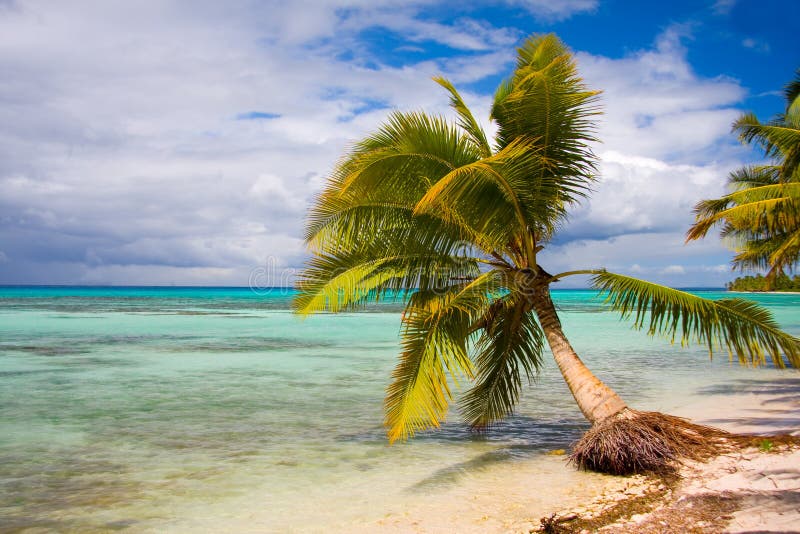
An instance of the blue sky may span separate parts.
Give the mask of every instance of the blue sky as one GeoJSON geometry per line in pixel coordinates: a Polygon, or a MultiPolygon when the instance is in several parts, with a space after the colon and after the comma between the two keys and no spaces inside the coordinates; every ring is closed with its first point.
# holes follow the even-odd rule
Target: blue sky
{"type": "Polygon", "coordinates": [[[730,251],[715,237],[684,246],[683,239],[695,201],[722,193],[727,172],[759,157],[730,136],[730,124],[741,111],[752,110],[765,120],[782,109],[781,89],[800,65],[800,1],[736,0],[649,2],[587,0],[503,0],[479,2],[329,0],[298,3],[237,1],[152,2],[0,0],[0,284],[41,283],[63,284],[244,285],[256,274],[260,283],[288,284],[307,254],[301,240],[304,212],[345,147],[377,126],[391,109],[420,109],[448,115],[446,95],[429,78],[442,73],[458,87],[479,116],[486,117],[493,88],[511,71],[515,45],[533,32],[555,32],[575,51],[581,72],[590,86],[603,90],[604,117],[599,124],[600,181],[593,197],[578,208],[544,260],[548,270],[603,267],[679,286],[720,286],[730,278],[730,251]]]}

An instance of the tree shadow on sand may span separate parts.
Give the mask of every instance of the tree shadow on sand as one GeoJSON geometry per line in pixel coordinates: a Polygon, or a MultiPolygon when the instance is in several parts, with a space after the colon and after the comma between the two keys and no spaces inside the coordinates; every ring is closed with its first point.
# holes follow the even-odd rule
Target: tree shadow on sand
{"type": "MultiPolygon", "coordinates": [[[[471,432],[462,425],[448,430],[464,439],[493,442],[498,433],[507,439],[513,436],[521,439],[523,443],[502,444],[496,449],[481,454],[468,460],[452,464],[442,468],[410,487],[407,491],[416,491],[422,489],[443,488],[457,483],[466,476],[489,470],[498,465],[524,460],[555,450],[567,450],[570,446],[586,429],[586,423],[579,420],[544,420],[518,415],[496,425],[488,434],[471,432]]],[[[441,432],[430,437],[436,439],[440,438],[441,432]]],[[[424,440],[426,436],[422,435],[418,439],[424,440]]]]}
{"type": "Polygon", "coordinates": [[[702,395],[728,395],[751,394],[764,394],[785,396],[787,400],[800,402],[800,373],[793,378],[769,379],[740,379],[720,384],[700,388],[696,393],[702,395]]]}
{"type": "Polygon", "coordinates": [[[728,418],[705,419],[704,423],[714,426],[723,425],[732,425],[748,427],[752,430],[746,433],[764,435],[787,434],[795,432],[800,428],[800,416],[797,411],[800,406],[800,375],[796,378],[789,378],[773,380],[757,380],[741,379],[728,384],[711,386],[700,389],[698,393],[704,395],[732,396],[754,394],[767,397],[760,400],[756,403],[749,405],[743,410],[747,415],[728,418]]]}

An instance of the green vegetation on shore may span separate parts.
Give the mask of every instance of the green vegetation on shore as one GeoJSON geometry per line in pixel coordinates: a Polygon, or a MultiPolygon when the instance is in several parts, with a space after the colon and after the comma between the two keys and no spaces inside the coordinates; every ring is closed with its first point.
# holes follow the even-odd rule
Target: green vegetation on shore
{"type": "Polygon", "coordinates": [[[783,272],[770,282],[768,279],[760,274],[753,276],[738,277],[733,281],[728,283],[726,287],[730,291],[751,291],[755,292],[766,291],[771,291],[800,292],[800,275],[795,275],[791,278],[783,272]]]}

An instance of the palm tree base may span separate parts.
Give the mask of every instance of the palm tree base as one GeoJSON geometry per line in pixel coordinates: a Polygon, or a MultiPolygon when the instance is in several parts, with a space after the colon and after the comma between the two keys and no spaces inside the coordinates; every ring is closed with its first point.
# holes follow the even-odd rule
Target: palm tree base
{"type": "Polygon", "coordinates": [[[616,475],[625,475],[645,472],[667,474],[675,472],[682,459],[705,460],[730,450],[733,444],[732,435],[722,430],[692,423],[686,419],[657,412],[642,412],[627,408],[621,412],[596,424],[579,440],[574,445],[569,460],[581,469],[616,475]]]}

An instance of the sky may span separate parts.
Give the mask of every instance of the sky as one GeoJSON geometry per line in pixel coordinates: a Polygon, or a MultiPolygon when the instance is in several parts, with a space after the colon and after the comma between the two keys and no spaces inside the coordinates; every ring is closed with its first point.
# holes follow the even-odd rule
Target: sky
{"type": "Polygon", "coordinates": [[[445,92],[430,79],[439,74],[451,80],[487,127],[491,95],[513,67],[516,46],[533,33],[555,32],[575,53],[580,72],[590,87],[602,90],[603,115],[598,124],[599,181],[591,198],[579,205],[541,260],[549,273],[596,266],[680,287],[720,287],[736,275],[730,271],[731,252],[716,236],[684,245],[695,202],[725,193],[726,174],[745,163],[760,161],[760,154],[738,143],[729,126],[742,111],[752,110],[764,121],[784,109],[782,90],[800,64],[800,1],[708,0],[649,2],[613,0],[505,0],[466,2],[374,0],[311,0],[304,2],[237,0],[70,1],[0,0],[0,284],[203,285],[288,285],[308,254],[302,239],[306,209],[347,147],[377,127],[392,110],[419,110],[451,116],[445,92]]]}

